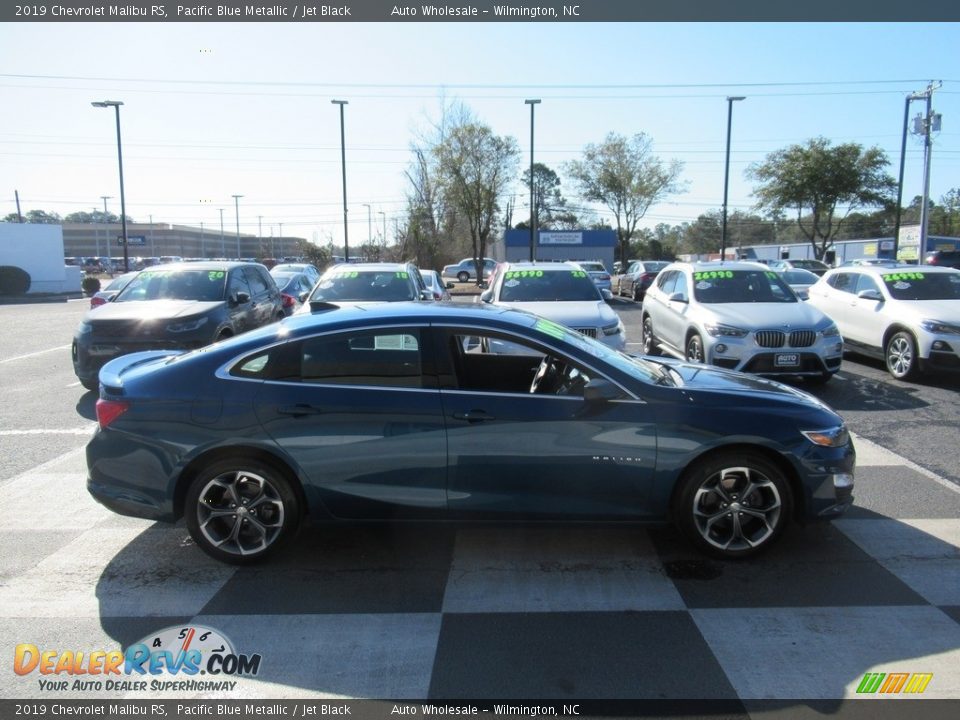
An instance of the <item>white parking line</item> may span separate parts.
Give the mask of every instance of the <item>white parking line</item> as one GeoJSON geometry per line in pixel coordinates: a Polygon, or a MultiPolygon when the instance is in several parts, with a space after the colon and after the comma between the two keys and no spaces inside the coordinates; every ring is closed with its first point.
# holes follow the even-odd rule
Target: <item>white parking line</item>
{"type": "Polygon", "coordinates": [[[86,427],[82,428],[39,429],[7,430],[0,431],[0,437],[13,436],[42,435],[49,434],[83,435],[85,436],[91,434],[96,424],[92,424],[86,427]]]}
{"type": "Polygon", "coordinates": [[[71,346],[69,344],[60,346],[22,355],[0,360],[0,364],[11,362],[32,357],[51,352],[60,351],[69,349],[71,346]]]}

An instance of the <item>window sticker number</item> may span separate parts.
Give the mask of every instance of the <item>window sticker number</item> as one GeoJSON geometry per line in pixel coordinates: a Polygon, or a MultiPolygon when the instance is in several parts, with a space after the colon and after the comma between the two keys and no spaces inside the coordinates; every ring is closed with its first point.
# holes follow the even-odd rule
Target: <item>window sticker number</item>
{"type": "Polygon", "coordinates": [[[543,277],[543,271],[539,270],[524,270],[522,271],[510,271],[504,274],[505,279],[518,279],[522,278],[543,277]]]}
{"type": "Polygon", "coordinates": [[[700,281],[701,280],[709,280],[732,279],[735,274],[731,271],[725,271],[721,270],[719,271],[703,271],[694,273],[694,280],[700,281]]]}
{"type": "Polygon", "coordinates": [[[882,276],[883,280],[887,283],[912,280],[923,280],[925,277],[923,272],[903,272],[901,273],[896,273],[886,274],[882,276]]]}
{"type": "Polygon", "coordinates": [[[225,271],[209,271],[208,274],[208,279],[212,282],[221,279],[225,278],[225,271]]]}

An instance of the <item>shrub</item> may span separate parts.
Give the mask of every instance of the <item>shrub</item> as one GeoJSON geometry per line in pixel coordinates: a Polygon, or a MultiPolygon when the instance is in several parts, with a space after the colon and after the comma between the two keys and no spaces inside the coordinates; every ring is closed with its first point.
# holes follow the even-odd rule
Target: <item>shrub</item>
{"type": "Polygon", "coordinates": [[[89,297],[100,291],[101,287],[101,283],[99,279],[91,276],[86,276],[82,282],[82,289],[89,297]]]}
{"type": "Polygon", "coordinates": [[[0,295],[25,295],[31,286],[31,279],[29,274],[21,268],[13,266],[0,266],[0,295]]]}

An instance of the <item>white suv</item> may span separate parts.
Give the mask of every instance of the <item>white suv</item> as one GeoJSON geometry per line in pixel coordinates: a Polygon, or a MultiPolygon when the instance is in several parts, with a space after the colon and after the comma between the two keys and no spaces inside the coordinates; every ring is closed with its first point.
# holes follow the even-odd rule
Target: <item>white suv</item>
{"type": "Polygon", "coordinates": [[[800,300],[779,274],[760,264],[747,262],[712,262],[708,263],[675,263],[663,269],[646,293],[642,316],[644,353],[650,355],[664,352],[691,362],[700,362],[734,370],[775,377],[803,377],[815,382],[826,382],[839,370],[842,360],[843,342],[836,324],[821,311],[800,300]]]}
{"type": "Polygon", "coordinates": [[[960,371],[960,271],[943,267],[906,265],[894,267],[864,266],[840,267],[830,271],[809,289],[809,303],[830,315],[837,323],[843,335],[847,350],[883,359],[890,374],[899,379],[909,379],[926,370],[960,371]]]}

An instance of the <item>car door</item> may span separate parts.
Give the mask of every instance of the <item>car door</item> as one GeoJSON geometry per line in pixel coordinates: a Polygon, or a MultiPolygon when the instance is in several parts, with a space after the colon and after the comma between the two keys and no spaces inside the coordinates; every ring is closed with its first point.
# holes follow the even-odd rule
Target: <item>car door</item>
{"type": "Polygon", "coordinates": [[[567,355],[553,351],[550,356],[569,367],[570,387],[540,388],[551,392],[530,393],[530,386],[544,356],[545,348],[512,335],[461,328],[442,328],[437,333],[441,401],[448,431],[448,504],[451,518],[476,519],[504,515],[520,519],[591,518],[631,518],[647,516],[656,460],[656,423],[644,404],[633,402],[586,402],[582,395],[583,382],[603,376],[567,355]]]}
{"type": "Polygon", "coordinates": [[[683,351],[687,326],[687,316],[689,308],[689,295],[686,274],[682,271],[678,270],[673,272],[673,277],[662,286],[663,291],[658,298],[662,306],[661,310],[655,324],[655,334],[659,338],[678,350],[683,351]],[[676,296],[680,299],[670,299],[676,296]]]}
{"type": "Polygon", "coordinates": [[[334,517],[354,519],[437,518],[446,513],[446,432],[439,394],[434,376],[424,374],[423,327],[399,327],[335,332],[286,343],[243,363],[263,379],[255,397],[256,412],[265,431],[298,465],[307,478],[308,489],[334,517]]]}
{"type": "Polygon", "coordinates": [[[872,291],[877,293],[881,298],[885,297],[879,285],[872,275],[865,273],[857,273],[857,280],[854,295],[854,300],[851,306],[851,318],[855,327],[857,340],[875,349],[881,349],[883,345],[883,337],[889,323],[889,319],[883,311],[885,305],[884,301],[870,298],[860,297],[859,294],[864,291],[872,291]]]}
{"type": "Polygon", "coordinates": [[[244,273],[250,288],[251,296],[252,327],[258,327],[269,323],[276,319],[279,312],[278,304],[275,300],[275,282],[255,267],[245,267],[244,273]]]}
{"type": "Polygon", "coordinates": [[[825,296],[825,301],[820,308],[836,323],[844,340],[849,343],[860,344],[865,343],[865,334],[862,327],[859,327],[856,290],[860,273],[854,272],[840,272],[830,278],[825,296]]]}
{"type": "Polygon", "coordinates": [[[232,327],[235,333],[240,334],[256,326],[254,322],[252,292],[242,267],[231,269],[229,275],[227,289],[228,305],[232,327]]]}

